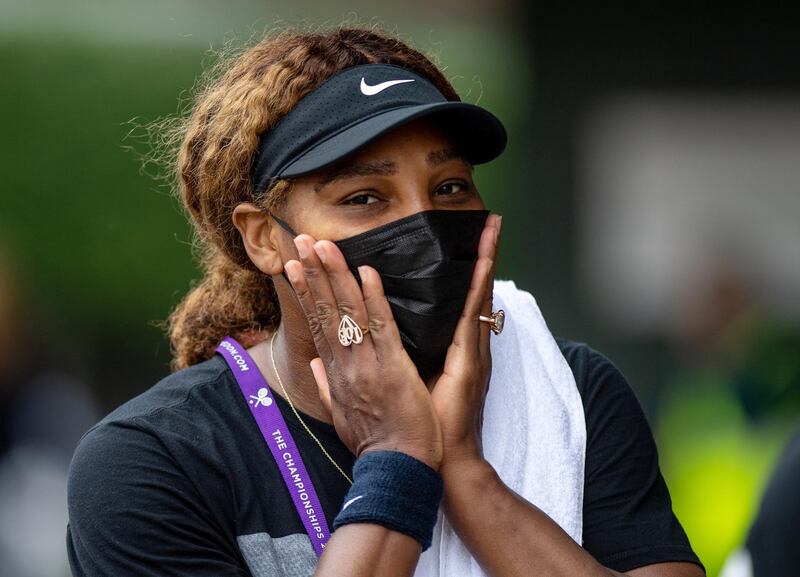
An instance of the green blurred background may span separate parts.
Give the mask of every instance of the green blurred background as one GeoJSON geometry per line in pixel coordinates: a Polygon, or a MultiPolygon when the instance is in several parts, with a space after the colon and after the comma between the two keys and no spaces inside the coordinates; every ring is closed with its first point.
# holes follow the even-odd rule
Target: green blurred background
{"type": "MultiPolygon", "coordinates": [[[[691,266],[675,267],[676,293],[687,294],[678,304],[658,301],[664,313],[656,319],[615,308],[615,297],[648,278],[649,269],[593,269],[595,251],[612,261],[626,258],[603,230],[620,231],[612,217],[636,205],[642,194],[601,196],[592,167],[614,145],[621,153],[603,174],[613,185],[635,160],[626,156],[639,145],[619,127],[628,125],[646,144],[662,137],[658,123],[626,123],[625,98],[632,94],[655,119],[661,109],[685,113],[687,101],[718,110],[718,97],[745,94],[757,120],[762,100],[778,95],[796,109],[797,72],[789,65],[798,45],[773,31],[695,11],[690,19],[673,5],[659,4],[656,12],[601,9],[568,11],[513,2],[311,2],[105,1],[12,3],[0,0],[1,135],[0,144],[0,294],[5,285],[17,330],[4,343],[23,333],[41,354],[27,356],[32,373],[47,363],[87,393],[90,421],[149,386],[168,372],[169,344],[153,322],[163,320],[198,275],[192,260],[189,228],[170,190],[143,168],[139,155],[148,153],[142,125],[176,112],[202,71],[226,42],[242,43],[268,29],[293,24],[381,23],[426,51],[435,54],[464,99],[491,108],[509,127],[509,149],[501,159],[477,171],[478,184],[490,208],[505,215],[501,275],[535,294],[555,334],[587,342],[612,358],[629,378],[653,425],[675,510],[710,575],[716,575],[728,554],[741,544],[774,460],[796,423],[800,401],[800,349],[795,280],[737,260],[721,258],[720,274],[695,273],[691,266]]],[[[798,169],[787,162],[781,183],[768,183],[744,197],[769,195],[769,186],[797,197],[798,169]]],[[[40,569],[0,570],[3,575],[64,575],[60,551],[40,553],[50,563],[40,569]]],[[[14,512],[0,509],[0,565],[13,544],[14,512]]],[[[745,246],[773,225],[766,217],[754,215],[733,245],[745,246]]],[[[653,268],[674,269],[656,253],[639,256],[653,268]]],[[[693,188],[691,197],[711,207],[721,199],[693,188]]],[[[713,216],[694,225],[704,229],[717,226],[713,216]]],[[[798,205],[790,202],[784,212],[796,220],[798,205]]],[[[63,526],[56,525],[54,541],[63,544],[63,526]]],[[[54,502],[58,509],[63,488],[56,483],[54,502]]],[[[742,137],[757,148],[764,136],[742,137]]],[[[780,263],[785,238],[772,253],[780,263]]],[[[699,146],[698,159],[710,151],[699,146]]]]}

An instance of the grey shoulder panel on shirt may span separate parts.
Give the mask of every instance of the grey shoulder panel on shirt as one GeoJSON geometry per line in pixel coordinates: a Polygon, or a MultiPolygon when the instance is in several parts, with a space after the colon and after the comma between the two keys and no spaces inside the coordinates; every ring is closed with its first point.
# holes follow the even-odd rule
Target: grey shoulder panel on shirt
{"type": "Polygon", "coordinates": [[[267,532],[237,536],[237,541],[242,554],[253,577],[304,577],[313,575],[318,560],[308,536],[304,534],[293,534],[277,538],[271,537],[267,532]]]}

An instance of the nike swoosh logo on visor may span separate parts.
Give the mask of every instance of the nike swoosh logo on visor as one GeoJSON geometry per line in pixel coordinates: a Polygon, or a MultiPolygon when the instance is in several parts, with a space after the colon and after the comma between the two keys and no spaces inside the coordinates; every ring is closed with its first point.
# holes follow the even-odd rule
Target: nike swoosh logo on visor
{"type": "Polygon", "coordinates": [[[362,93],[367,96],[375,95],[392,86],[404,83],[413,82],[415,79],[406,79],[386,81],[372,86],[368,85],[362,76],[360,87],[362,93]]]}

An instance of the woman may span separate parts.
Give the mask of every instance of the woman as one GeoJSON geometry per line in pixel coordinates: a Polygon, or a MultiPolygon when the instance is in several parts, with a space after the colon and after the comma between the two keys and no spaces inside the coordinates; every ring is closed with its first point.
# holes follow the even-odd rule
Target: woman
{"type": "Polygon", "coordinates": [[[531,296],[508,283],[493,282],[501,218],[487,213],[472,180],[472,166],[495,158],[506,144],[500,121],[485,110],[462,103],[440,71],[420,53],[394,38],[360,29],[339,29],[324,33],[288,32],[250,48],[199,95],[184,132],[178,167],[181,194],[205,251],[205,277],[170,316],[176,373],[110,414],[84,437],[71,466],[68,546],[75,575],[483,575],[640,575],[698,576],[704,573],[672,511],[649,430],[629,386],[609,362],[583,345],[552,339],[531,296]]]}

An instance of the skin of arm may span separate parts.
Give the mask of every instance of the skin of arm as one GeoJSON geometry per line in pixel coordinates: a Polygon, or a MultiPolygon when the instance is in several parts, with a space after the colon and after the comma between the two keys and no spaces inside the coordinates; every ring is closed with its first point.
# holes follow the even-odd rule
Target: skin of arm
{"type": "MultiPolygon", "coordinates": [[[[444,511],[459,536],[487,573],[496,577],[532,575],[604,577],[624,575],[601,565],[588,553],[576,543],[545,513],[507,487],[487,461],[477,457],[449,463],[445,462],[440,470],[445,484],[444,511]]],[[[678,562],[655,564],[635,569],[623,574],[637,577],[705,577],[702,569],[694,564],[678,562]]]]}
{"type": "Polygon", "coordinates": [[[389,577],[404,577],[412,575],[417,564],[421,551],[421,544],[411,537],[376,524],[362,523],[352,523],[341,527],[333,534],[317,567],[314,575],[319,577],[340,576],[379,575],[389,577]]]}

